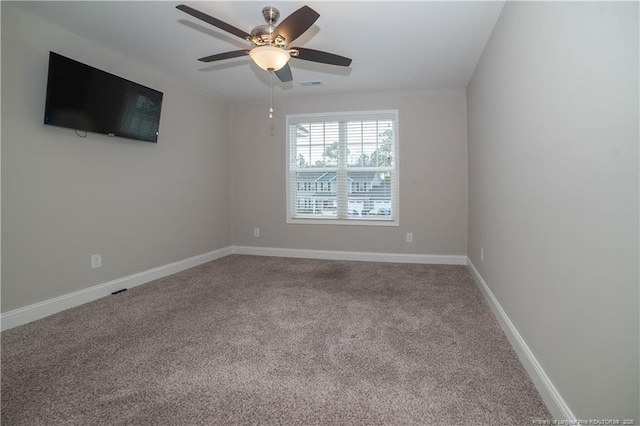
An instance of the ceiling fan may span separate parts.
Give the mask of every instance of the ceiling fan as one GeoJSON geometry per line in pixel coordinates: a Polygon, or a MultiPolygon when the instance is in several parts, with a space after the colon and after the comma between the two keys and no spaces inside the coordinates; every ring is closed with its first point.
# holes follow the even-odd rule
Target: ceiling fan
{"type": "Polygon", "coordinates": [[[231,51],[212,55],[197,59],[203,62],[211,62],[249,55],[259,67],[275,74],[283,82],[292,81],[292,73],[288,63],[291,57],[303,60],[346,67],[350,66],[352,59],[326,52],[302,47],[290,47],[291,43],[310,28],[320,15],[308,6],[304,6],[294,12],[282,21],[279,25],[275,26],[281,14],[275,7],[266,7],[262,9],[262,14],[267,24],[257,26],[249,33],[202,12],[185,5],[177,5],[177,9],[251,43],[253,48],[231,51]]]}

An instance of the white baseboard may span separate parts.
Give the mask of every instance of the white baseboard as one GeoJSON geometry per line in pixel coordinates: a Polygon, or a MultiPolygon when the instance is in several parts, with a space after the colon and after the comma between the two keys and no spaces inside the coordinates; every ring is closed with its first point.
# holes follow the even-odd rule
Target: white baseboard
{"type": "Polygon", "coordinates": [[[575,421],[576,418],[549,378],[520,334],[503,309],[495,296],[468,257],[455,255],[431,255],[338,251],[238,246],[231,246],[155,268],[61,296],[0,314],[1,331],[7,330],[108,295],[115,291],[136,286],[233,254],[318,259],[433,264],[468,265],[478,285],[501,325],[511,344],[554,418],[575,421]]]}
{"type": "Polygon", "coordinates": [[[115,291],[127,288],[131,288],[199,265],[232,254],[232,247],[227,247],[179,261],[94,286],[7,312],[0,315],[1,331],[5,330],[37,320],[56,313],[97,299],[109,295],[115,291]]]}
{"type": "Polygon", "coordinates": [[[296,249],[289,249],[265,247],[233,246],[232,248],[233,254],[238,254],[281,257],[317,259],[362,261],[385,262],[407,263],[430,264],[440,264],[463,265],[467,265],[467,256],[453,255],[402,254],[388,253],[362,252],[342,251],[320,250],[296,249]]]}
{"type": "Polygon", "coordinates": [[[140,285],[231,254],[241,254],[267,256],[306,258],[317,259],[366,261],[410,263],[467,265],[467,256],[446,255],[401,254],[362,252],[273,248],[263,247],[231,246],[155,268],[84,289],[0,314],[0,329],[4,331],[45,317],[56,313],[97,299],[109,295],[115,291],[140,285]]]}
{"type": "Polygon", "coordinates": [[[479,287],[493,311],[502,327],[512,346],[548,408],[554,418],[576,422],[576,418],[537,360],[533,353],[527,344],[503,309],[495,296],[490,289],[473,264],[468,258],[468,264],[479,287]]]}
{"type": "Polygon", "coordinates": [[[467,256],[449,256],[414,254],[373,253],[321,250],[302,250],[259,247],[231,246],[138,273],[40,302],[0,314],[0,329],[4,331],[89,302],[111,294],[115,291],[135,287],[166,276],[233,254],[246,254],[258,256],[297,257],[311,259],[356,260],[376,262],[423,263],[458,265],[467,265],[467,256]]]}

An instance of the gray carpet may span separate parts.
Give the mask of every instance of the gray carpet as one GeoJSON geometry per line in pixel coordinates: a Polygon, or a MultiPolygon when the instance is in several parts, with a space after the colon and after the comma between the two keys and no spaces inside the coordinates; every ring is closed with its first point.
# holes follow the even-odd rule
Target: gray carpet
{"type": "Polygon", "coordinates": [[[227,424],[364,425],[531,425],[533,419],[552,419],[465,266],[423,265],[313,260],[233,255],[2,333],[2,425],[223,425],[227,424]]]}

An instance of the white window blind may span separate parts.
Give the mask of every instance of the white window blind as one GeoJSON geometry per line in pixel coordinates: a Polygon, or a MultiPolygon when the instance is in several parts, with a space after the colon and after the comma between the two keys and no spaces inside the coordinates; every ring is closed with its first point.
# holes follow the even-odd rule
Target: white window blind
{"type": "Polygon", "coordinates": [[[397,224],[398,220],[398,164],[397,111],[374,111],[326,114],[287,115],[288,141],[287,159],[288,195],[288,222],[312,223],[397,224]]]}

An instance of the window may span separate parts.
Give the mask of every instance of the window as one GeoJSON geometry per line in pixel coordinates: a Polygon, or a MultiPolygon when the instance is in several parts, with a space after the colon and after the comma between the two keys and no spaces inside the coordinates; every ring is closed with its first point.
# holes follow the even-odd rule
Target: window
{"type": "Polygon", "coordinates": [[[397,133],[398,112],[394,111],[379,111],[298,115],[287,115],[287,180],[288,223],[323,223],[373,225],[398,225],[398,138],[397,133]]]}

